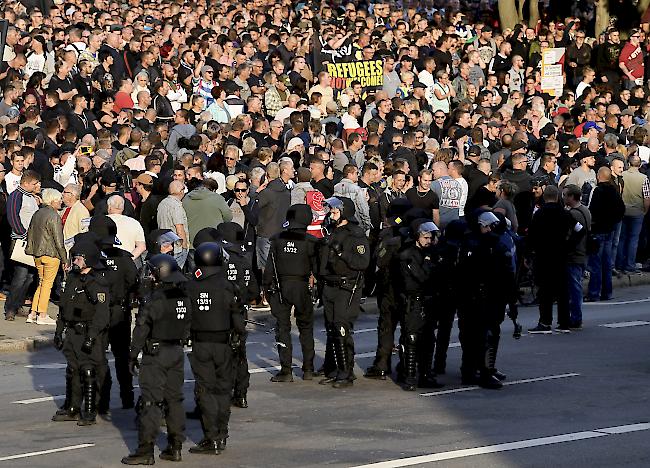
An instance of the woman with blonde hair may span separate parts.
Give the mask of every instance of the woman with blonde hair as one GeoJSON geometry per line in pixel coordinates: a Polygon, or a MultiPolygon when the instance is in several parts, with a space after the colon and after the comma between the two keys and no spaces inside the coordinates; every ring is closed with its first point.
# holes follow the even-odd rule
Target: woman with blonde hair
{"type": "Polygon", "coordinates": [[[35,323],[39,325],[56,325],[56,321],[49,317],[47,312],[52,286],[61,265],[66,266],[68,258],[64,243],[63,224],[58,212],[61,208],[62,202],[62,194],[57,189],[44,189],[41,194],[43,202],[41,207],[34,215],[30,223],[27,234],[27,244],[25,250],[27,254],[33,256],[38,274],[38,286],[33,298],[31,311],[25,323],[35,323]]]}

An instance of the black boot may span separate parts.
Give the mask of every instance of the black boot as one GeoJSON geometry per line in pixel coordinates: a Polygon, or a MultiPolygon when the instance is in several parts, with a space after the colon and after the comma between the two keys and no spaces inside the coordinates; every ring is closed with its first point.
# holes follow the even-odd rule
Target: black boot
{"type": "Polygon", "coordinates": [[[170,443],[160,454],[160,459],[168,461],[178,462],[182,461],[182,455],[181,451],[182,449],[182,445],[178,443],[170,443]]]}
{"type": "Polygon", "coordinates": [[[204,439],[195,446],[190,448],[189,452],[194,454],[213,455],[219,455],[220,451],[217,445],[217,441],[209,439],[204,439]]]}
{"type": "Polygon", "coordinates": [[[336,358],[338,369],[337,377],[336,378],[332,385],[335,388],[346,388],[353,385],[353,381],[351,365],[352,365],[347,352],[343,334],[340,334],[335,337],[334,346],[334,351],[336,358]]]}
{"type": "Polygon", "coordinates": [[[270,379],[271,382],[293,382],[293,375],[290,367],[289,369],[283,367],[279,372],[270,379]]]}
{"type": "Polygon", "coordinates": [[[96,402],[97,394],[95,369],[85,369],[82,376],[83,380],[83,388],[84,406],[82,416],[77,424],[80,426],[92,425],[96,423],[96,402]]]}
{"type": "Polygon", "coordinates": [[[416,364],[417,366],[416,355],[417,351],[416,344],[416,335],[411,334],[406,336],[404,351],[404,357],[405,361],[403,367],[404,367],[405,377],[404,383],[402,386],[405,391],[416,391],[417,375],[416,364]]]}
{"type": "Polygon", "coordinates": [[[226,440],[228,440],[224,437],[225,438],[218,439],[217,442],[217,447],[220,452],[222,452],[226,450],[226,440]]]}
{"type": "Polygon", "coordinates": [[[56,422],[60,422],[79,421],[80,417],[80,410],[73,408],[60,408],[55,414],[52,418],[52,421],[56,422]]]}
{"type": "Polygon", "coordinates": [[[233,397],[231,401],[232,405],[243,409],[248,408],[247,398],[247,394],[238,394],[233,397]]]}
{"type": "Polygon", "coordinates": [[[334,351],[334,338],[333,331],[331,326],[327,326],[326,329],[327,333],[325,357],[325,361],[323,365],[323,370],[324,378],[319,381],[319,384],[324,385],[332,384],[336,379],[336,375],[338,367],[337,357],[334,351]]]}
{"type": "Polygon", "coordinates": [[[444,384],[438,383],[432,371],[432,365],[433,357],[431,353],[425,353],[421,358],[419,365],[419,372],[418,387],[423,388],[431,389],[440,388],[444,386],[444,384]]]}
{"type": "Polygon", "coordinates": [[[480,387],[488,389],[498,389],[502,388],[503,384],[493,374],[490,368],[491,356],[492,358],[491,346],[490,344],[492,339],[490,333],[488,336],[485,350],[484,363],[483,367],[480,372],[479,385],[480,387]]]}
{"type": "Polygon", "coordinates": [[[121,463],[128,465],[154,465],[155,461],[154,456],[154,448],[153,444],[144,444],[138,446],[137,450],[132,454],[131,454],[126,457],[122,458],[121,463]]]}
{"type": "Polygon", "coordinates": [[[495,377],[500,381],[506,380],[507,376],[499,371],[496,367],[496,360],[500,338],[500,336],[496,336],[490,335],[487,341],[487,350],[488,368],[491,374],[495,377]]]}
{"type": "Polygon", "coordinates": [[[503,385],[500,380],[499,380],[486,369],[482,371],[479,380],[478,385],[483,388],[490,389],[499,389],[503,387],[503,385]]]}
{"type": "Polygon", "coordinates": [[[56,422],[71,421],[78,421],[80,414],[79,409],[75,409],[71,408],[72,382],[72,376],[66,371],[66,381],[65,400],[62,406],[57,410],[55,414],[52,418],[52,421],[56,422]]]}
{"type": "Polygon", "coordinates": [[[364,376],[365,377],[371,379],[382,380],[386,380],[389,373],[387,371],[383,370],[378,367],[374,365],[373,365],[366,369],[364,376]]]}

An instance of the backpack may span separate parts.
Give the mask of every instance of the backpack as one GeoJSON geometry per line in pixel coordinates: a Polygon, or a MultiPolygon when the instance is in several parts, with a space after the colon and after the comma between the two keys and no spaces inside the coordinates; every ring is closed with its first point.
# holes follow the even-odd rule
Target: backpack
{"type": "Polygon", "coordinates": [[[324,206],[325,197],[319,190],[312,190],[306,192],[306,204],[309,205],[312,210],[312,222],[307,228],[307,233],[319,238],[324,238],[321,228],[326,213],[324,206]]]}

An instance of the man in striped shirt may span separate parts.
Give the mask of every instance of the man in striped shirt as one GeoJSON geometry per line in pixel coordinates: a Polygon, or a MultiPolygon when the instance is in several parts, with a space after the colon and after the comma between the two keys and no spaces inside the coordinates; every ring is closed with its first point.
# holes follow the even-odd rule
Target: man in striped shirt
{"type": "MultiPolygon", "coordinates": [[[[12,230],[11,237],[14,241],[26,239],[29,225],[33,216],[39,208],[37,200],[34,194],[40,190],[41,179],[39,174],[28,169],[22,175],[19,187],[10,194],[7,201],[7,218],[12,230]]],[[[14,273],[5,304],[5,320],[13,321],[16,315],[25,316],[20,310],[24,302],[27,291],[34,279],[34,269],[22,263],[14,262],[14,273]]]]}

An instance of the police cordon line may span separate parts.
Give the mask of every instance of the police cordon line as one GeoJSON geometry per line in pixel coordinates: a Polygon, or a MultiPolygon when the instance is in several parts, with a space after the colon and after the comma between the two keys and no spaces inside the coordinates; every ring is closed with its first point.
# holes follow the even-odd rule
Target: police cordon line
{"type": "MultiPolygon", "coordinates": [[[[384,380],[391,376],[391,361],[397,324],[402,324],[396,380],[405,391],[443,386],[435,377],[445,373],[447,349],[455,315],[458,311],[462,348],[462,383],[498,390],[506,376],[495,367],[502,322],[514,288],[515,244],[503,214],[479,209],[469,221],[457,220],[447,225],[444,236],[425,211],[414,207],[404,198],[392,202],[374,253],[356,218],[354,201],[342,196],[326,199],[322,240],[306,233],[313,219],[311,206],[297,203],[289,208],[284,230],[270,239],[267,265],[261,282],[276,322],[275,330],[280,369],[271,382],[293,382],[291,312],[295,315],[302,352],[302,378],[340,389],[354,386],[354,325],[359,313],[365,273],[373,256],[377,266],[378,344],[375,362],[366,371],[365,378],[384,380]],[[327,336],[324,360],[320,369],[315,368],[313,296],[322,305],[327,336]]],[[[123,409],[136,408],[138,431],[138,448],[121,462],[129,465],[154,464],[154,445],[163,419],[167,427],[168,447],[159,454],[162,460],[181,461],[186,414],[183,408],[184,346],[192,346],[188,356],[195,379],[195,409],[187,415],[201,420],[204,437],[189,453],[218,455],[226,449],[231,404],[246,409],[249,375],[246,354],[246,323],[248,304],[261,292],[252,271],[252,260],[244,248],[244,232],[237,223],[225,223],[196,233],[193,272],[184,276],[169,249],[175,235],[167,229],[152,233],[156,239],[140,277],[129,255],[114,247],[117,226],[109,217],[93,217],[89,232],[77,235],[71,251],[72,265],[62,297],[54,342],[67,360],[65,402],[52,418],[56,422],[76,421],[80,427],[95,424],[98,415],[109,418],[111,378],[105,351],[111,343],[123,409]],[[135,327],[130,340],[131,314],[130,293],[139,288],[135,327]],[[135,402],[132,378],[139,375],[140,398],[135,402]]]]}

